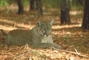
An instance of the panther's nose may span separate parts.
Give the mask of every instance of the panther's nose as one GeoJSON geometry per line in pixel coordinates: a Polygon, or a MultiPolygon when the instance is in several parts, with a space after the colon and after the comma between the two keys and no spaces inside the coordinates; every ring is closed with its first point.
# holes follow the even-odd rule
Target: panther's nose
{"type": "Polygon", "coordinates": [[[50,34],[46,34],[47,38],[49,35],[50,34]]]}
{"type": "Polygon", "coordinates": [[[48,34],[44,34],[44,36],[48,37],[50,35],[48,34]]]}
{"type": "Polygon", "coordinates": [[[45,32],[44,35],[46,35],[47,37],[51,34],[49,32],[45,32]]]}
{"type": "Polygon", "coordinates": [[[50,35],[45,35],[43,36],[48,37],[50,35]]]}

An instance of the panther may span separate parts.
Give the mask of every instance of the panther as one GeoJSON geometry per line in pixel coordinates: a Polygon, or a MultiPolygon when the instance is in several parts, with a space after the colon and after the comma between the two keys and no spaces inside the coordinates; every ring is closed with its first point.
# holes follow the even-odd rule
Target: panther
{"type": "MultiPolygon", "coordinates": [[[[9,45],[18,45],[19,46],[27,44],[30,46],[32,46],[34,48],[45,48],[54,47],[60,49],[61,47],[61,46],[53,42],[53,41],[52,37],[50,33],[51,33],[52,27],[54,20],[50,20],[52,21],[38,21],[35,27],[30,30],[18,29],[13,30],[9,32],[6,36],[5,43],[9,45]]],[[[5,36],[5,33],[4,34],[5,36]]]]}

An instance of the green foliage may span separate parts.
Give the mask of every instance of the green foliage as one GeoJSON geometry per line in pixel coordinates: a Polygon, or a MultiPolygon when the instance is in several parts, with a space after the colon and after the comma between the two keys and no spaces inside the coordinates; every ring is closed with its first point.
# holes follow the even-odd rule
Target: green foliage
{"type": "Polygon", "coordinates": [[[8,4],[8,2],[7,4],[8,0],[0,0],[0,6],[2,6],[6,7],[8,4]]]}
{"type": "MultiPolygon", "coordinates": [[[[45,8],[55,8],[59,9],[60,8],[60,4],[61,0],[42,0],[42,3],[45,8]]],[[[79,2],[78,0],[70,0],[70,4],[72,9],[81,9],[83,7],[79,2]]],[[[0,6],[2,6],[6,8],[10,3],[15,3],[16,4],[17,3],[16,0],[0,0],[0,6]]],[[[29,6],[30,2],[29,0],[22,0],[24,5],[25,6],[29,6]]]]}
{"type": "Polygon", "coordinates": [[[71,6],[72,8],[77,9],[81,9],[83,7],[79,2],[78,0],[70,0],[71,6]]]}
{"type": "Polygon", "coordinates": [[[24,5],[26,6],[29,5],[30,1],[29,3],[29,0],[22,0],[24,5]]]}
{"type": "Polygon", "coordinates": [[[60,6],[60,0],[55,0],[57,1],[53,0],[42,0],[43,3],[45,7],[52,8],[59,8],[60,6]]]}

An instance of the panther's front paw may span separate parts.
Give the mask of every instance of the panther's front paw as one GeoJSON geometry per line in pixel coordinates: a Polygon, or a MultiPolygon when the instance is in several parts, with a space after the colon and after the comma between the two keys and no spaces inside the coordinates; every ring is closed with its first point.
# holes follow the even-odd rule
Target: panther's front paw
{"type": "Polygon", "coordinates": [[[55,48],[60,49],[61,49],[61,46],[57,44],[53,44],[55,48]]]}

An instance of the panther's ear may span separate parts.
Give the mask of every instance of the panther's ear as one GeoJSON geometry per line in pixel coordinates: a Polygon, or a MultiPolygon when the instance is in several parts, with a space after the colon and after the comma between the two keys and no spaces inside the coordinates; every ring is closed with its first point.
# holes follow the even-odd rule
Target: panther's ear
{"type": "Polygon", "coordinates": [[[54,21],[55,20],[51,20],[50,23],[52,25],[54,21]]]}
{"type": "Polygon", "coordinates": [[[37,26],[41,26],[41,21],[37,21],[37,26]]]}

